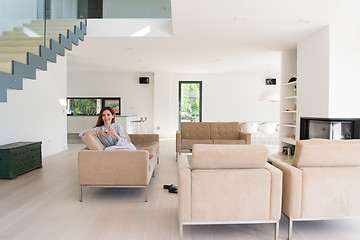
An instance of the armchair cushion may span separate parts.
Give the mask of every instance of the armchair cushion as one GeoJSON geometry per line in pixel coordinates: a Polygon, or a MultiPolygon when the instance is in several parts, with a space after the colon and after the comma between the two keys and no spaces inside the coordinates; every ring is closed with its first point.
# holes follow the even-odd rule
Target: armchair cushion
{"type": "Polygon", "coordinates": [[[87,134],[88,135],[83,135],[81,138],[83,142],[89,150],[104,150],[105,147],[104,146],[96,136],[87,134]]]}
{"type": "Polygon", "coordinates": [[[305,140],[297,141],[295,153],[293,161],[293,166],[300,168],[309,167],[335,167],[356,166],[360,166],[360,140],[338,140],[314,139],[312,140],[305,140]]]}
{"type": "Polygon", "coordinates": [[[268,154],[268,150],[265,146],[261,145],[220,145],[194,144],[192,154],[191,169],[221,169],[244,168],[265,168],[267,161],[268,154]]]}
{"type": "Polygon", "coordinates": [[[260,220],[270,220],[270,187],[271,175],[269,171],[265,169],[232,169],[230,170],[225,169],[221,170],[192,170],[192,201],[191,205],[192,209],[192,221],[233,221],[260,220]]]}

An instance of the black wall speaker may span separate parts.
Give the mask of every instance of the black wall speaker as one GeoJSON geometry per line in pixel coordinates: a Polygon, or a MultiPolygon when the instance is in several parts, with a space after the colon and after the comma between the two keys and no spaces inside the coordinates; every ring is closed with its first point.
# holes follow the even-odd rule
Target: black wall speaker
{"type": "Polygon", "coordinates": [[[276,79],[274,78],[267,78],[265,81],[265,85],[276,85],[276,79]]]}
{"type": "Polygon", "coordinates": [[[139,77],[139,83],[142,84],[149,84],[149,77],[139,77]]]}

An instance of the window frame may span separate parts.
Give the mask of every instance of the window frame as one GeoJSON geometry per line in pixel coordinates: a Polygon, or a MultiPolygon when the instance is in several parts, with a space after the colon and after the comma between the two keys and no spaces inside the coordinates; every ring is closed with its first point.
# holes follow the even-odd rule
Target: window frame
{"type": "MultiPolygon", "coordinates": [[[[68,112],[68,100],[75,99],[92,99],[101,100],[101,107],[102,109],[105,105],[106,100],[118,100],[119,102],[119,113],[115,113],[116,116],[120,116],[121,114],[121,97],[67,97],[67,102],[66,109],[68,112]]],[[[97,116],[100,114],[67,114],[67,116],[97,116]]]]}
{"type": "Polygon", "coordinates": [[[178,127],[180,131],[181,129],[181,85],[184,84],[199,84],[199,122],[202,122],[203,115],[202,112],[202,81],[179,81],[178,90],[178,127]]]}

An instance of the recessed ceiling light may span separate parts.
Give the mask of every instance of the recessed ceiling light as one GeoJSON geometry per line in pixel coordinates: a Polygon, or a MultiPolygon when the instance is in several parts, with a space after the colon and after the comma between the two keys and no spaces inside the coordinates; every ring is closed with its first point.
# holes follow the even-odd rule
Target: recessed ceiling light
{"type": "Polygon", "coordinates": [[[233,22],[245,22],[249,19],[246,17],[242,17],[238,16],[233,18],[233,22]]]}
{"type": "Polygon", "coordinates": [[[301,19],[297,21],[297,24],[308,24],[313,21],[312,20],[312,19],[301,19]]]}

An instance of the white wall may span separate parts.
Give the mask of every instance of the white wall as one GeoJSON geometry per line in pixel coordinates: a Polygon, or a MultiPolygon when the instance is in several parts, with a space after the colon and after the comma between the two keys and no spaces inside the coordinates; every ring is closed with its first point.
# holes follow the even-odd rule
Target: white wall
{"type": "Polygon", "coordinates": [[[168,37],[172,36],[172,19],[152,19],[146,18],[136,19],[132,18],[130,19],[124,18],[122,19],[87,19],[87,36],[90,37],[140,37],[144,36],[149,37],[168,37]],[[113,27],[116,26],[116,28],[113,27]]]}
{"type": "MultiPolygon", "coordinates": [[[[153,111],[154,107],[154,82],[152,73],[118,73],[98,72],[89,74],[85,73],[73,73],[68,75],[68,97],[121,97],[121,115],[138,115],[138,117],[147,117],[147,129],[149,133],[153,133],[154,113],[153,111]],[[139,84],[139,76],[146,76],[150,78],[150,84],[139,84]]],[[[71,125],[68,130],[71,132],[71,125]]]]}
{"type": "Polygon", "coordinates": [[[177,120],[177,102],[172,100],[178,98],[176,83],[175,81],[171,81],[171,73],[155,73],[154,76],[154,133],[158,133],[161,138],[166,138],[173,137],[174,127],[177,120]]]}
{"type": "Polygon", "coordinates": [[[328,106],[329,98],[329,28],[325,26],[325,28],[298,43],[297,52],[297,64],[298,76],[297,91],[298,95],[297,102],[297,106],[298,116],[303,117],[320,117],[327,118],[329,114],[329,104],[328,106]]]}
{"type": "Polygon", "coordinates": [[[360,110],[356,105],[360,100],[359,90],[360,86],[359,75],[360,77],[360,47],[359,43],[360,39],[360,25],[331,25],[305,39],[298,44],[298,110],[300,117],[344,118],[360,118],[360,110]]]}
{"type": "Polygon", "coordinates": [[[24,79],[24,83],[23,90],[8,90],[8,99],[7,103],[0,103],[1,120],[0,129],[0,145],[21,141],[42,141],[42,148],[43,156],[47,156],[67,149],[66,120],[66,108],[64,105],[66,98],[66,75],[67,70],[66,57],[61,57],[57,56],[57,63],[48,63],[48,71],[37,71],[37,80],[24,79]]]}
{"type": "Polygon", "coordinates": [[[278,84],[275,86],[265,86],[265,79],[270,76],[262,73],[249,73],[197,74],[155,73],[154,100],[154,115],[156,116],[154,124],[154,132],[159,134],[161,138],[168,137],[174,137],[175,133],[178,128],[178,89],[179,81],[202,81],[203,101],[203,121],[236,121],[240,122],[253,121],[260,122],[264,121],[279,122],[279,103],[261,102],[258,99],[262,91],[272,88],[279,92],[279,82],[280,84],[279,74],[273,74],[272,77],[276,77],[278,84]]]}
{"type": "Polygon", "coordinates": [[[349,118],[360,117],[360,109],[357,104],[360,103],[360,93],[359,95],[360,87],[360,25],[330,25],[330,57],[329,98],[329,118],[349,118]]]}

